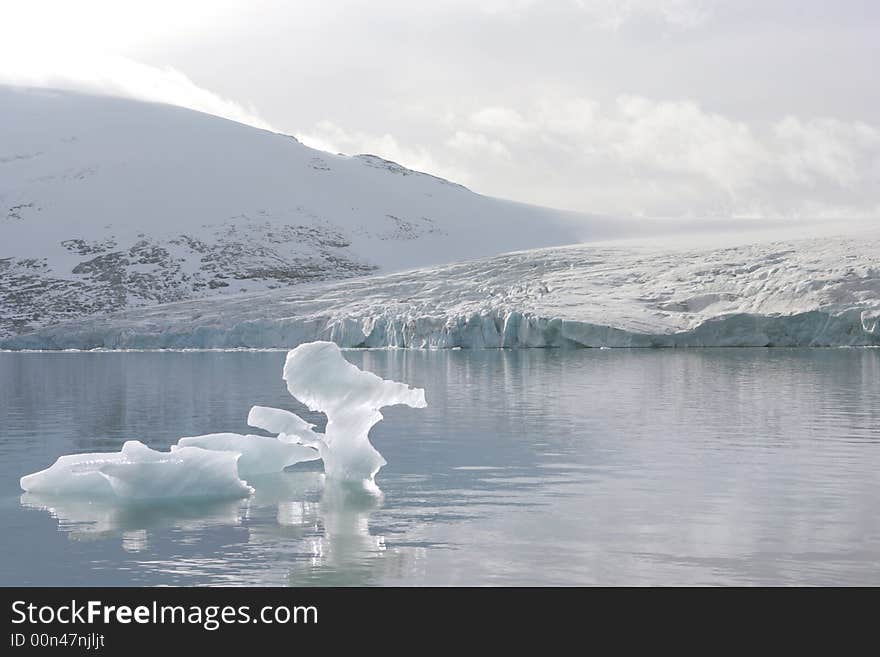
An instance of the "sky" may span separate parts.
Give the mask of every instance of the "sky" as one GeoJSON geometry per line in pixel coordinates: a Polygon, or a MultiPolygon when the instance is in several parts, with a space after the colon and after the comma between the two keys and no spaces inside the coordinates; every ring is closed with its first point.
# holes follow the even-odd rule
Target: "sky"
{"type": "Polygon", "coordinates": [[[460,182],[480,193],[593,214],[693,218],[880,218],[880,3],[870,0],[555,0],[367,0],[77,0],[0,0],[0,83],[48,86],[172,103],[297,136],[306,144],[334,152],[372,153],[460,182]]]}

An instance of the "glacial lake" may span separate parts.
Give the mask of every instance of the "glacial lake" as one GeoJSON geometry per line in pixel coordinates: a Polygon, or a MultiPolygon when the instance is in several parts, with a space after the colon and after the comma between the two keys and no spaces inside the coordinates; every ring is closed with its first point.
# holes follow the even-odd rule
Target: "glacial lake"
{"type": "Polygon", "coordinates": [[[691,350],[345,351],[347,360],[382,376],[426,388],[428,409],[389,408],[370,436],[388,463],[376,477],[383,499],[355,495],[326,483],[313,462],[273,476],[247,479],[257,490],[249,500],[129,506],[35,497],[19,490],[18,477],[49,466],[61,454],[119,449],[124,440],[137,439],[163,450],[182,436],[222,431],[248,432],[246,415],[253,404],[290,408],[320,425],[322,418],[293,402],[281,379],[284,352],[0,353],[0,584],[5,585],[503,585],[813,584],[880,585],[880,349],[698,349],[691,350]]]}

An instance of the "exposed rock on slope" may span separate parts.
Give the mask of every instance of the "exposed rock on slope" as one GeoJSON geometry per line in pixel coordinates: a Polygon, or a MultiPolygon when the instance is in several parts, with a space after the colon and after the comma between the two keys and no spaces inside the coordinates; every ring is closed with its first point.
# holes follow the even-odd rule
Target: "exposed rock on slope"
{"type": "Polygon", "coordinates": [[[486,256],[513,249],[568,243],[620,229],[595,219],[488,198],[437,177],[419,173],[374,156],[338,156],[310,149],[292,138],[176,107],[72,93],[0,87],[0,337],[31,330],[67,319],[174,301],[272,289],[299,283],[351,277],[486,256]]]}
{"type": "Polygon", "coordinates": [[[875,232],[860,236],[769,243],[714,250],[667,250],[627,247],[578,246],[525,251],[463,263],[380,276],[306,285],[263,293],[164,305],[66,325],[5,341],[5,348],[286,348],[321,338],[349,347],[472,348],[570,346],[604,347],[691,346],[805,346],[880,345],[880,234],[875,232]]]}

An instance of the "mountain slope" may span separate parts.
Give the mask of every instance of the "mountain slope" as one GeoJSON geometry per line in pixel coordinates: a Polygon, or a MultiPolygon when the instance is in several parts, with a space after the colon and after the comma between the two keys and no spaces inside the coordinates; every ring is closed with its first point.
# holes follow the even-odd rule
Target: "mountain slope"
{"type": "Polygon", "coordinates": [[[456,184],[371,156],[338,156],[310,149],[292,138],[177,107],[63,92],[0,87],[0,336],[19,333],[80,316],[173,301],[276,288],[302,282],[350,277],[487,256],[510,250],[567,243],[619,234],[621,229],[597,219],[483,197],[456,184]]]}
{"type": "Polygon", "coordinates": [[[721,249],[667,249],[627,246],[576,246],[525,251],[468,262],[387,275],[305,285],[263,293],[171,304],[73,323],[0,342],[3,348],[289,348],[319,338],[350,347],[450,348],[576,346],[809,346],[880,345],[880,233],[875,229],[860,235],[744,245],[721,249]]]}

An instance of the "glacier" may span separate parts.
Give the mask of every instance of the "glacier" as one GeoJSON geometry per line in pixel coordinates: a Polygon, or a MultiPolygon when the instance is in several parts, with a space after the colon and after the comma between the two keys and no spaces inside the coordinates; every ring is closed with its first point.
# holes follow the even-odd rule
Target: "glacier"
{"type": "Polygon", "coordinates": [[[172,349],[289,348],[312,341],[329,341],[346,348],[402,347],[409,348],[880,346],[880,233],[876,227],[857,234],[739,244],[723,248],[687,247],[619,242],[538,249],[379,276],[302,285],[282,290],[168,304],[65,323],[0,341],[4,349],[172,349]]]}
{"type": "Polygon", "coordinates": [[[322,458],[326,477],[334,481],[354,485],[376,496],[381,492],[375,483],[375,475],[386,462],[369,441],[369,430],[383,418],[380,408],[400,404],[418,408],[426,407],[424,390],[382,379],[347,362],[335,343],[317,342],[300,345],[288,353],[282,373],[290,394],[313,410],[325,412],[328,422],[323,434],[291,411],[254,405],[249,414],[248,424],[278,434],[271,436],[218,433],[181,438],[168,452],[156,451],[137,441],[126,441],[119,452],[64,455],[47,469],[20,477],[20,487],[29,494],[129,501],[188,498],[225,498],[246,497],[254,492],[242,477],[279,472],[289,466],[322,458]]]}
{"type": "Polygon", "coordinates": [[[820,230],[805,217],[793,222],[769,219],[759,221],[694,218],[668,219],[599,216],[527,205],[486,196],[449,181],[367,154],[348,156],[311,149],[294,138],[178,107],[63,91],[0,86],[0,321],[0,339],[39,330],[65,321],[169,303],[289,289],[305,284],[401,271],[490,256],[515,250],[611,239],[674,236],[678,239],[725,230],[745,231],[787,226],[787,231],[820,230]]]}
{"type": "Polygon", "coordinates": [[[173,301],[266,290],[315,281],[359,276],[500,253],[506,250],[565,243],[632,230],[631,224],[489,198],[443,179],[408,169],[375,156],[332,154],[309,148],[294,138],[178,107],[117,98],[0,85],[0,310],[0,336],[16,334],[67,319],[173,301]]]}

